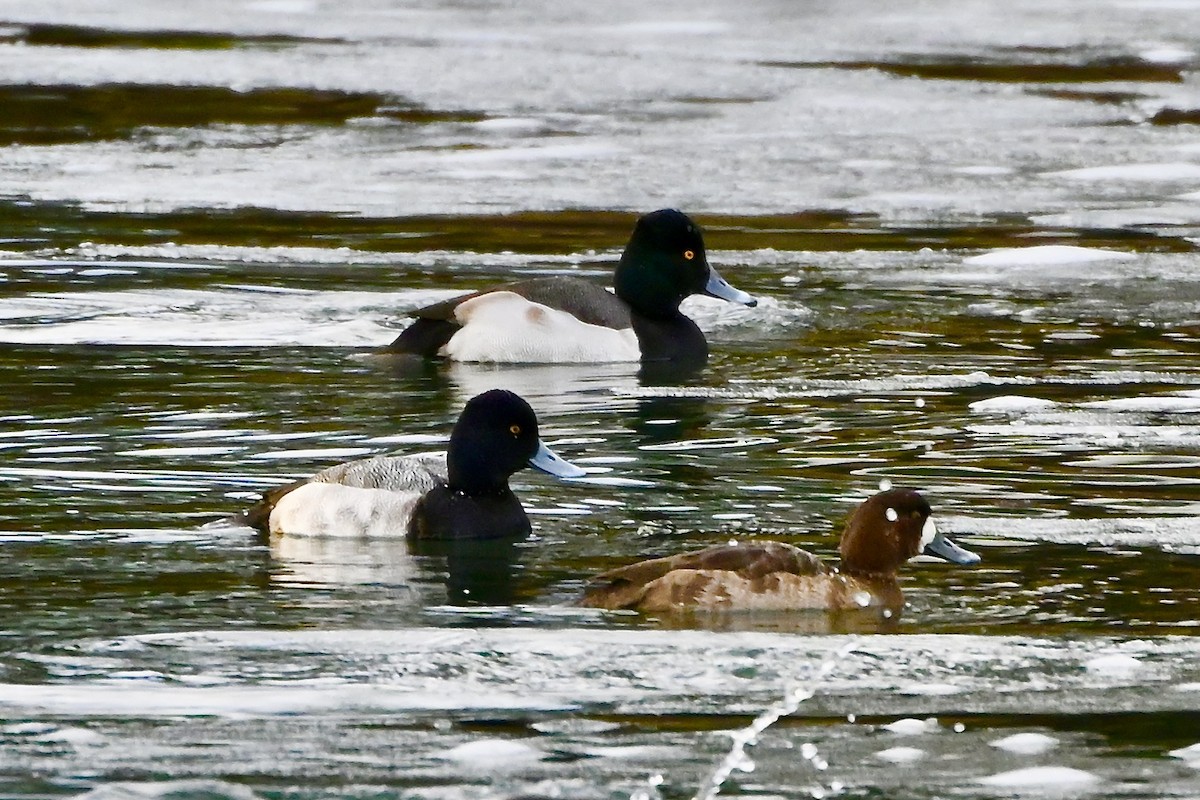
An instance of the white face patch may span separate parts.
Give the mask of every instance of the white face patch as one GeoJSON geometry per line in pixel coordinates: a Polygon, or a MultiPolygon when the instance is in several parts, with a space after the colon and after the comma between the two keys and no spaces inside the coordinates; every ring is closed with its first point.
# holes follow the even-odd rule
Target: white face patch
{"type": "Polygon", "coordinates": [[[923,552],[927,546],[931,543],[938,534],[935,523],[932,518],[928,518],[922,529],[922,534],[918,553],[923,552]]]}
{"type": "Polygon", "coordinates": [[[896,522],[898,519],[898,514],[894,508],[888,507],[885,513],[886,519],[890,522],[896,522]]]}

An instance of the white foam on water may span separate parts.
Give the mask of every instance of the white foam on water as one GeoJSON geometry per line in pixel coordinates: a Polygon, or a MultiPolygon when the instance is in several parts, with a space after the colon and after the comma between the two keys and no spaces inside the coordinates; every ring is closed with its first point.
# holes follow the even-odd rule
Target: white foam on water
{"type": "Polygon", "coordinates": [[[963,264],[995,266],[1029,266],[1070,265],[1117,260],[1134,260],[1136,256],[1129,253],[1101,249],[1064,245],[1041,245],[1021,248],[1002,248],[963,259],[963,264]]]}
{"type": "Polygon", "coordinates": [[[1046,752],[1058,746],[1059,740],[1052,736],[1034,732],[1022,732],[988,742],[994,747],[1014,753],[1024,755],[1034,755],[1046,752]]]}
{"type": "Polygon", "coordinates": [[[1034,766],[990,775],[979,779],[979,783],[989,786],[1001,788],[1052,791],[1079,788],[1092,785],[1101,781],[1100,777],[1091,772],[1064,766],[1034,766]]]}

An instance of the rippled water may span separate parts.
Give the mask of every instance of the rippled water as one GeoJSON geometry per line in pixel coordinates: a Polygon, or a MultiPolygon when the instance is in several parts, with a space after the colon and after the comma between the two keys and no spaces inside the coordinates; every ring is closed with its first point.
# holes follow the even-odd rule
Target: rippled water
{"type": "Polygon", "coordinates": [[[991,797],[1030,793],[1111,798],[1200,796],[1199,538],[1200,324],[1196,7],[1192,2],[812,4],[701,2],[678,8],[634,4],[312,3],[302,0],[196,4],[113,2],[0,2],[0,236],[0,776],[0,795],[23,798],[684,798],[696,795],[752,718],[793,691],[814,696],[760,736],[720,788],[721,796],[991,797]],[[516,276],[575,274],[606,282],[636,213],[665,205],[683,206],[705,224],[711,260],[738,286],[763,298],[755,310],[694,298],[686,307],[709,335],[714,357],[697,375],[616,366],[503,368],[411,363],[374,356],[419,305],[516,276]],[[513,481],[535,524],[526,542],[408,550],[404,542],[285,540],[268,547],[226,519],[265,488],[361,454],[439,450],[464,400],[497,384],[520,391],[540,413],[544,438],[592,474],[572,484],[524,471],[513,481]],[[908,605],[898,620],[777,614],[656,618],[574,609],[584,576],[634,559],[737,538],[776,537],[833,558],[843,516],[884,481],[921,488],[944,529],[984,556],[972,570],[921,560],[902,576],[908,605]]]}

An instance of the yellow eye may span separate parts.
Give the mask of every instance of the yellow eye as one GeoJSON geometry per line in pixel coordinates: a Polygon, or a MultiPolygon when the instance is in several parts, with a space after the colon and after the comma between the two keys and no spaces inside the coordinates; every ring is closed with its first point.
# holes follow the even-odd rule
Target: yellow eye
{"type": "Polygon", "coordinates": [[[695,256],[694,251],[690,250],[685,250],[683,253],[683,257],[687,260],[693,260],[695,256]]]}
{"type": "Polygon", "coordinates": [[[509,429],[511,433],[515,436],[520,435],[522,429],[520,425],[512,424],[509,429]]]}
{"type": "Polygon", "coordinates": [[[921,515],[921,512],[917,510],[914,510],[910,512],[911,519],[919,519],[921,515]]]}

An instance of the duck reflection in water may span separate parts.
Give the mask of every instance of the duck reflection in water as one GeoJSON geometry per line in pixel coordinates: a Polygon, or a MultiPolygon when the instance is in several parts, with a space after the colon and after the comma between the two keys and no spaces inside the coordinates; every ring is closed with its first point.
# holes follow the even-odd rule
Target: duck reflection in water
{"type": "Polygon", "coordinates": [[[523,594],[515,579],[517,544],[510,540],[445,540],[357,539],[280,535],[271,537],[269,545],[274,564],[272,579],[280,585],[304,588],[331,588],[341,586],[373,586],[386,588],[391,596],[415,607],[443,604],[509,605],[518,601],[523,594]]]}
{"type": "Polygon", "coordinates": [[[897,619],[904,602],[897,575],[901,565],[921,554],[931,555],[962,566],[979,563],[979,556],[960,547],[936,529],[928,502],[917,491],[892,488],[866,499],[851,515],[840,540],[841,565],[835,570],[812,554],[784,542],[751,542],[716,546],[697,551],[639,562],[592,577],[581,601],[582,606],[658,613],[819,611],[838,614],[868,612],[876,619],[897,619]]]}

